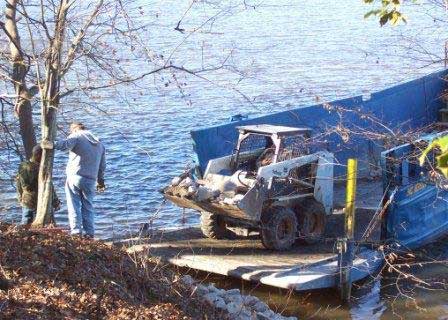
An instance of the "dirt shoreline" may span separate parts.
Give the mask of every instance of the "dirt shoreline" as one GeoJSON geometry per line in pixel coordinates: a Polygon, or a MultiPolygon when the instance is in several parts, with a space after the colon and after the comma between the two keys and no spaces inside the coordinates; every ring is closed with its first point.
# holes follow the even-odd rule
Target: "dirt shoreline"
{"type": "Polygon", "coordinates": [[[4,279],[0,285],[0,313],[3,319],[225,319],[226,315],[206,303],[191,293],[191,289],[179,280],[181,275],[169,268],[141,256],[127,254],[123,249],[109,245],[101,241],[83,239],[71,236],[59,229],[32,230],[19,226],[0,222],[0,278],[4,279]]]}

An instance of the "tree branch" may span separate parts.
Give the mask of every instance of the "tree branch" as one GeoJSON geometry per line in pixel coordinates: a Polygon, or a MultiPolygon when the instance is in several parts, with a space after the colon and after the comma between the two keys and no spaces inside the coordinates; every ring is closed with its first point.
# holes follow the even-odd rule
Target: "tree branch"
{"type": "Polygon", "coordinates": [[[87,30],[91,25],[93,21],[98,14],[104,2],[103,0],[100,0],[91,14],[84,25],[79,31],[73,40],[67,55],[67,60],[63,65],[61,69],[60,75],[62,76],[66,73],[73,63],[76,52],[80,44],[84,38],[87,30]]]}

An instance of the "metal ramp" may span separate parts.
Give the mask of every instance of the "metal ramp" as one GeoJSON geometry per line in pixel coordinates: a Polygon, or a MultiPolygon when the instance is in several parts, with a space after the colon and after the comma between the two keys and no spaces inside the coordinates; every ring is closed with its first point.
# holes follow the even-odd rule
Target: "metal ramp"
{"type": "MultiPolygon", "coordinates": [[[[335,243],[335,238],[343,234],[343,214],[335,214],[329,217],[326,234],[327,241],[312,245],[297,244],[292,250],[285,252],[272,251],[264,249],[258,236],[242,237],[232,240],[215,240],[204,238],[199,228],[191,228],[165,232],[157,232],[147,239],[140,239],[138,243],[129,247],[128,252],[146,252],[150,255],[175,265],[262,283],[267,285],[300,291],[305,290],[334,287],[338,282],[339,273],[335,243]]],[[[376,250],[362,249],[357,255],[353,265],[352,276],[354,281],[361,279],[375,272],[382,263],[382,254],[376,250]]],[[[361,237],[374,212],[370,210],[359,209],[356,215],[356,239],[361,237]]],[[[375,230],[370,240],[379,239],[379,230],[375,230]]]]}

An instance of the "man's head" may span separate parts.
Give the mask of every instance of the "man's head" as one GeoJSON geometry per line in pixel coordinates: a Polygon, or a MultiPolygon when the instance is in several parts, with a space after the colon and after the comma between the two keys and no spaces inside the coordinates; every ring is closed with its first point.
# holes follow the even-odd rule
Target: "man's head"
{"type": "Polygon", "coordinates": [[[37,145],[32,149],[32,155],[30,160],[33,162],[38,163],[40,163],[42,154],[42,150],[41,146],[37,145]]]}
{"type": "Polygon", "coordinates": [[[71,122],[70,128],[70,132],[73,133],[74,133],[80,130],[85,130],[86,128],[84,124],[80,122],[73,122],[72,124],[71,122]]]}

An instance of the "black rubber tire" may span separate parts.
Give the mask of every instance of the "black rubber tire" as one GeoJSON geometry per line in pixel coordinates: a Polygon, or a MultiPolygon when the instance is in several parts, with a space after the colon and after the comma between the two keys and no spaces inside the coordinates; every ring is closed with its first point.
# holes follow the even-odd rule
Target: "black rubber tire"
{"type": "Polygon", "coordinates": [[[229,238],[229,232],[226,227],[226,223],[219,215],[207,212],[201,212],[201,229],[203,234],[207,237],[213,239],[224,239],[229,238]]]}
{"type": "Polygon", "coordinates": [[[326,215],[324,206],[320,203],[314,199],[307,199],[297,207],[297,213],[299,224],[299,241],[306,244],[314,244],[322,240],[325,234],[326,220],[326,215]]]}
{"type": "Polygon", "coordinates": [[[291,209],[282,207],[273,207],[263,213],[261,231],[260,230],[262,244],[266,248],[280,251],[284,251],[290,249],[297,239],[297,229],[298,227],[296,214],[291,209]]]}

